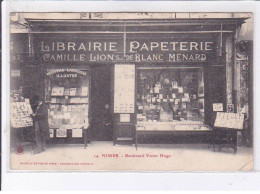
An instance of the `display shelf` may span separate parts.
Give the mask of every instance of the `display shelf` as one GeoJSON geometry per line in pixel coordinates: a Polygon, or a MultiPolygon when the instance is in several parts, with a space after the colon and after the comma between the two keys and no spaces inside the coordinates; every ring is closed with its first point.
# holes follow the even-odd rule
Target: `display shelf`
{"type": "Polygon", "coordinates": [[[89,126],[89,122],[88,118],[89,114],[89,97],[90,77],[89,73],[83,74],[85,75],[80,75],[76,78],[72,80],[71,78],[62,78],[54,76],[50,76],[46,83],[46,87],[47,93],[46,98],[48,101],[50,107],[49,114],[49,122],[50,130],[52,130],[53,137],[52,138],[53,140],[58,139],[59,141],[63,139],[69,141],[75,139],[80,139],[77,135],[75,136],[72,134],[81,134],[80,138],[83,138],[83,132],[81,133],[80,130],[85,130],[89,126]]]}

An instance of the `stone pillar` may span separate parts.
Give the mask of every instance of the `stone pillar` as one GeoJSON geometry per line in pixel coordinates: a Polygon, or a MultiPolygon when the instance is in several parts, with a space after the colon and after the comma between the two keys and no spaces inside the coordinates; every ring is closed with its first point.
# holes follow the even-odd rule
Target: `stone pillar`
{"type": "Polygon", "coordinates": [[[233,37],[231,36],[229,36],[226,41],[226,89],[227,99],[226,103],[229,104],[233,104],[232,96],[233,84],[232,85],[233,81],[233,37]]]}

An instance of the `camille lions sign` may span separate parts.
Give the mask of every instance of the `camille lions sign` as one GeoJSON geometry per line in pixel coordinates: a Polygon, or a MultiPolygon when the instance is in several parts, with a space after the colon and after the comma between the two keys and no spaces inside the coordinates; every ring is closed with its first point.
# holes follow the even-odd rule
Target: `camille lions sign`
{"type": "Polygon", "coordinates": [[[182,40],[178,41],[171,38],[161,40],[151,39],[144,40],[131,38],[133,39],[127,39],[126,42],[122,41],[92,40],[65,40],[46,41],[46,39],[37,42],[36,51],[37,56],[40,61],[51,62],[107,62],[111,61],[116,62],[204,62],[209,60],[208,57],[214,53],[215,45],[213,41],[191,40],[186,41],[182,40]]]}

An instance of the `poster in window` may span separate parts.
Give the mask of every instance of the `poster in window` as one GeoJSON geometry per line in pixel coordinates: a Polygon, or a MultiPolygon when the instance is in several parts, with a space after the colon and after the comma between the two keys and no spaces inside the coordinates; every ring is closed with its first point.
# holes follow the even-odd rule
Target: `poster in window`
{"type": "Polygon", "coordinates": [[[54,96],[63,96],[64,94],[64,87],[54,87],[53,86],[51,95],[54,96]]]}
{"type": "Polygon", "coordinates": [[[232,113],[234,113],[234,104],[227,104],[227,112],[232,113]]]}
{"type": "Polygon", "coordinates": [[[200,112],[204,112],[204,97],[203,99],[199,99],[199,106],[200,112]]]}
{"type": "Polygon", "coordinates": [[[130,122],[130,114],[120,114],[120,122],[130,122]]]}
{"type": "Polygon", "coordinates": [[[72,129],[72,137],[75,138],[81,138],[82,136],[82,129],[72,129]]]}
{"type": "Polygon", "coordinates": [[[135,105],[134,106],[135,100],[135,65],[125,65],[117,64],[118,65],[115,65],[114,88],[114,112],[117,113],[134,113],[134,109],[135,105]]]}
{"type": "Polygon", "coordinates": [[[64,96],[69,96],[70,92],[70,88],[69,90],[68,88],[64,90],[64,96]]]}
{"type": "Polygon", "coordinates": [[[50,134],[50,138],[54,138],[54,129],[49,129],[50,134]]]}
{"type": "Polygon", "coordinates": [[[82,87],[82,91],[81,95],[83,96],[87,96],[88,94],[88,87],[82,87]]]}
{"type": "Polygon", "coordinates": [[[58,128],[60,129],[56,129],[56,137],[65,138],[67,137],[67,130],[64,128],[58,128]]]}
{"type": "Polygon", "coordinates": [[[204,85],[200,85],[198,88],[198,97],[204,97],[204,85]]]}
{"type": "Polygon", "coordinates": [[[213,103],[213,111],[216,112],[223,111],[223,103],[213,103]]]}
{"type": "Polygon", "coordinates": [[[70,96],[75,96],[76,94],[76,88],[70,88],[70,94],[69,92],[70,96]]]}
{"type": "Polygon", "coordinates": [[[11,77],[20,77],[20,70],[11,70],[11,77]]]}

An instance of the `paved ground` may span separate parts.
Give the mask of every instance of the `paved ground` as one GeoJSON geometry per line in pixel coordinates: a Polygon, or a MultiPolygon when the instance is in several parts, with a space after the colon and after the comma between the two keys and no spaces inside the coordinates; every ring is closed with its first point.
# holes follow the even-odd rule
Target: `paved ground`
{"type": "Polygon", "coordinates": [[[13,150],[11,154],[11,165],[12,169],[25,169],[56,170],[60,170],[64,169],[71,170],[128,170],[161,171],[243,171],[248,171],[253,169],[253,148],[238,148],[238,153],[234,156],[232,148],[224,148],[219,152],[214,152],[208,148],[205,144],[151,144],[139,145],[137,152],[134,146],[113,146],[112,142],[92,142],[85,150],[83,145],[51,145],[46,151],[39,154],[32,155],[29,147],[22,154],[18,154],[13,150]]]}

